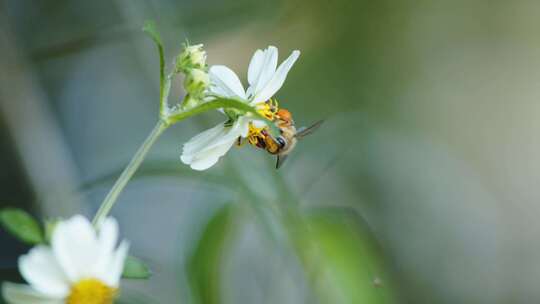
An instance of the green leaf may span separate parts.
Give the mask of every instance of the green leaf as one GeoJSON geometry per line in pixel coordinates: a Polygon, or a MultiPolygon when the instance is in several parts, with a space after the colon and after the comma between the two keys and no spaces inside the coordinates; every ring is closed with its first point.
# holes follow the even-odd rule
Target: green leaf
{"type": "Polygon", "coordinates": [[[334,208],[327,208],[310,214],[305,217],[306,228],[302,234],[302,238],[297,243],[297,247],[314,288],[323,303],[361,303],[384,304],[397,302],[395,291],[386,269],[381,253],[374,241],[369,230],[359,217],[353,211],[334,208]]]}
{"type": "Polygon", "coordinates": [[[219,304],[222,297],[220,289],[221,265],[231,236],[235,230],[236,207],[232,204],[227,204],[222,208],[209,220],[196,246],[194,251],[188,261],[187,269],[188,277],[195,303],[206,304],[219,304]]]}
{"type": "Polygon", "coordinates": [[[258,113],[256,109],[242,101],[234,99],[220,98],[207,102],[203,103],[188,110],[173,114],[169,117],[169,121],[173,123],[177,122],[194,115],[221,108],[225,109],[230,108],[240,111],[244,113],[251,113],[254,117],[263,121],[270,127],[271,133],[275,136],[279,135],[279,130],[276,125],[265,117],[258,113]]]}
{"type": "Polygon", "coordinates": [[[170,77],[165,78],[165,65],[163,45],[161,37],[157,29],[154,21],[149,20],[144,23],[143,31],[149,35],[156,45],[158,49],[159,54],[160,66],[160,113],[163,113],[167,100],[169,89],[170,91],[170,77]]]}
{"type": "Polygon", "coordinates": [[[3,227],[17,238],[22,241],[29,244],[38,244],[43,242],[44,240],[43,232],[38,222],[30,215],[26,212],[22,210],[14,208],[7,208],[0,211],[0,222],[3,226],[3,227]]]}
{"type": "Polygon", "coordinates": [[[151,272],[147,265],[138,258],[132,256],[128,256],[125,261],[122,276],[122,278],[131,279],[147,279],[151,276],[151,272]]]}

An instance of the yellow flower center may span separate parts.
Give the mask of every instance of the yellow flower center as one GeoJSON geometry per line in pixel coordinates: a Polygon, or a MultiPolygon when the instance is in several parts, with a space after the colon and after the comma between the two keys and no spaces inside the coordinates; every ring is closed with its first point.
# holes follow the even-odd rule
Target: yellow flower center
{"type": "Polygon", "coordinates": [[[248,142],[252,145],[256,146],[260,139],[264,138],[264,135],[262,134],[263,130],[267,129],[267,127],[259,128],[255,127],[251,122],[249,125],[248,137],[247,135],[248,142]]]}
{"type": "Polygon", "coordinates": [[[110,287],[103,283],[99,280],[95,279],[85,279],[80,281],[76,284],[71,287],[71,292],[66,301],[66,304],[112,304],[118,290],[110,287]]]}
{"type": "Polygon", "coordinates": [[[263,103],[256,105],[257,112],[268,119],[272,121],[274,120],[279,108],[278,107],[278,103],[276,99],[271,99],[263,103]]]}
{"type": "MultiPolygon", "coordinates": [[[[276,117],[278,110],[278,103],[276,99],[271,99],[263,103],[256,105],[257,112],[268,119],[274,121],[276,117]]],[[[249,125],[249,129],[247,138],[249,143],[254,146],[257,146],[258,143],[262,142],[267,135],[263,134],[263,132],[268,130],[268,127],[266,126],[259,128],[255,127],[251,122],[249,125]]]]}

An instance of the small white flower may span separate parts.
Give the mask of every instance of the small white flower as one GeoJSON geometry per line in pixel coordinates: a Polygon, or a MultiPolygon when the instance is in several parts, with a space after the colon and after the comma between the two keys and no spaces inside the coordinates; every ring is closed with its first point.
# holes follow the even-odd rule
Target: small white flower
{"type": "Polygon", "coordinates": [[[63,303],[70,304],[88,303],[103,304],[112,304],[117,291],[128,249],[128,243],[124,241],[116,248],[118,237],[118,223],[112,218],[106,218],[97,234],[89,221],[82,216],[78,215],[65,221],[59,222],[56,226],[52,235],[51,246],[39,245],[31,249],[29,253],[19,258],[19,269],[23,278],[30,284],[28,285],[9,283],[3,283],[2,292],[5,300],[12,304],[59,304],[63,303]]]}
{"type": "MultiPolygon", "coordinates": [[[[248,72],[249,88],[245,90],[237,75],[228,67],[221,65],[212,66],[209,71],[210,79],[210,90],[211,94],[222,97],[239,99],[252,106],[256,107],[268,101],[282,86],[289,71],[301,53],[297,49],[277,68],[278,51],[276,47],[270,46],[264,50],[257,50],[253,56],[249,65],[248,72]]],[[[192,138],[184,145],[181,160],[196,170],[204,170],[214,165],[232,146],[239,137],[246,137],[251,123],[260,128],[264,123],[249,116],[249,115],[239,117],[231,126],[226,126],[224,122],[211,129],[207,130],[192,138]]]]}

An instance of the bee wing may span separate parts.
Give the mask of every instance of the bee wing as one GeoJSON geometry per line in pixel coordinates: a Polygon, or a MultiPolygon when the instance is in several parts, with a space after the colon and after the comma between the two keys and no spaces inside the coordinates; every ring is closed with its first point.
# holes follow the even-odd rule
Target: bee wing
{"type": "Polygon", "coordinates": [[[282,166],[286,159],[287,159],[288,155],[278,155],[277,158],[276,165],[276,169],[278,169],[282,166]]]}
{"type": "Polygon", "coordinates": [[[300,139],[306,136],[311,134],[315,131],[323,124],[324,120],[320,120],[308,127],[302,127],[298,129],[295,135],[296,138],[300,139]]]}

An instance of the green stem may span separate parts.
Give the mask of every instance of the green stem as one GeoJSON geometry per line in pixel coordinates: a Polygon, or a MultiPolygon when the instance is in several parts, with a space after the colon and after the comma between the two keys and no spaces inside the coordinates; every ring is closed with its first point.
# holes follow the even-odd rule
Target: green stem
{"type": "Polygon", "coordinates": [[[109,213],[114,205],[118,197],[124,188],[136,171],[140,166],[150,149],[157,139],[169,125],[168,123],[161,119],[160,119],[149,135],[137,151],[129,163],[111,189],[103,201],[94,218],[92,223],[96,228],[100,226],[103,221],[109,213]]]}

